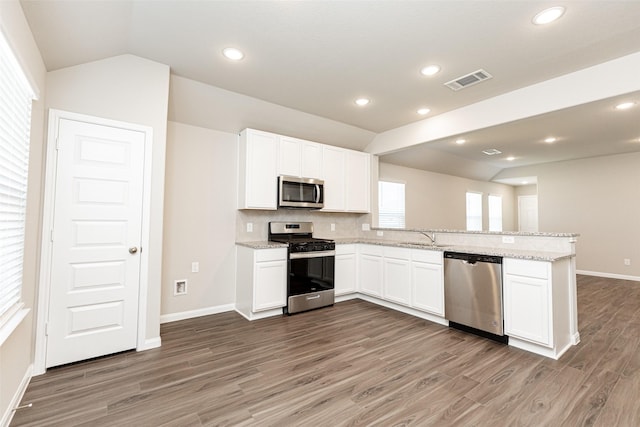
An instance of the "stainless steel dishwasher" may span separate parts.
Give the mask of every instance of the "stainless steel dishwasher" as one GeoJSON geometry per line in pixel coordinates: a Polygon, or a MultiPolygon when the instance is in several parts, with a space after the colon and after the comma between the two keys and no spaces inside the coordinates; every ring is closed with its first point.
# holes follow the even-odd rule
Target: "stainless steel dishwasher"
{"type": "Polygon", "coordinates": [[[485,255],[453,252],[444,252],[445,317],[453,327],[471,332],[503,342],[507,342],[508,338],[504,335],[503,320],[502,265],[502,257],[485,255]]]}

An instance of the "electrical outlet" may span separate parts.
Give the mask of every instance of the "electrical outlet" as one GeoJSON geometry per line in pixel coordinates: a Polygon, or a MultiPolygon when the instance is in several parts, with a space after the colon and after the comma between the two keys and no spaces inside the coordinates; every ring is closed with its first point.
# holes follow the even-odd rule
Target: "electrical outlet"
{"type": "Polygon", "coordinates": [[[376,233],[378,237],[382,237],[384,234],[384,232],[379,230],[379,231],[376,232],[376,233]]]}
{"type": "Polygon", "coordinates": [[[191,269],[192,273],[198,273],[199,271],[199,262],[192,262],[192,266],[191,269]]]}
{"type": "Polygon", "coordinates": [[[253,223],[250,222],[246,224],[246,231],[250,233],[253,232],[253,223]]]}
{"type": "Polygon", "coordinates": [[[626,266],[630,266],[631,264],[631,260],[627,258],[625,258],[624,261],[624,265],[626,266]]]}
{"type": "Polygon", "coordinates": [[[505,243],[514,243],[515,241],[515,237],[513,236],[502,236],[502,242],[505,243]]]}
{"type": "Polygon", "coordinates": [[[369,231],[370,229],[370,224],[366,223],[363,223],[362,226],[362,230],[365,231],[369,231]]]}
{"type": "Polygon", "coordinates": [[[330,228],[332,232],[336,230],[336,226],[335,223],[331,223],[330,228]]]}

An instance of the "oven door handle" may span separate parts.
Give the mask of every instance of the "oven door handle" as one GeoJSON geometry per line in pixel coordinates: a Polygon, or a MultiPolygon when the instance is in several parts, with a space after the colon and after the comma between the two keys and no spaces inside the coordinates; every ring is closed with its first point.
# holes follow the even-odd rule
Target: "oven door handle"
{"type": "Polygon", "coordinates": [[[315,251],[309,252],[291,253],[289,256],[290,259],[294,259],[315,258],[335,256],[335,250],[331,250],[329,251],[315,251]]]}

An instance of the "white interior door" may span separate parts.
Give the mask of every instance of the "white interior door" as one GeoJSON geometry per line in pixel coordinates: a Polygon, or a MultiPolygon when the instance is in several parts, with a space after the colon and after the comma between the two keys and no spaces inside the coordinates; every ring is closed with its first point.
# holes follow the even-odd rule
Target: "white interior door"
{"type": "Polygon", "coordinates": [[[46,367],[54,366],[134,348],[137,342],[138,304],[140,280],[140,253],[141,249],[145,136],[144,132],[60,118],[57,142],[57,164],[55,189],[50,286],[47,330],[46,367]]]}
{"type": "Polygon", "coordinates": [[[537,195],[530,195],[526,196],[518,196],[518,209],[519,231],[528,232],[538,232],[538,204],[537,195]]]}

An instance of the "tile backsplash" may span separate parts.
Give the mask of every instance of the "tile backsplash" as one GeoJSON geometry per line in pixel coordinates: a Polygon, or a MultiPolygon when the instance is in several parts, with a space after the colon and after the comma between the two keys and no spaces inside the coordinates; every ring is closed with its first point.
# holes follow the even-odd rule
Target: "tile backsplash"
{"type": "Polygon", "coordinates": [[[362,223],[370,223],[370,214],[338,213],[324,212],[309,210],[282,209],[274,211],[248,210],[238,210],[236,217],[236,241],[263,241],[268,239],[268,222],[273,221],[287,222],[292,221],[305,221],[314,223],[314,237],[327,238],[339,238],[359,236],[362,228],[362,223]],[[247,226],[251,222],[252,232],[247,232],[247,226]],[[335,231],[331,230],[331,224],[335,224],[335,231]]]}

